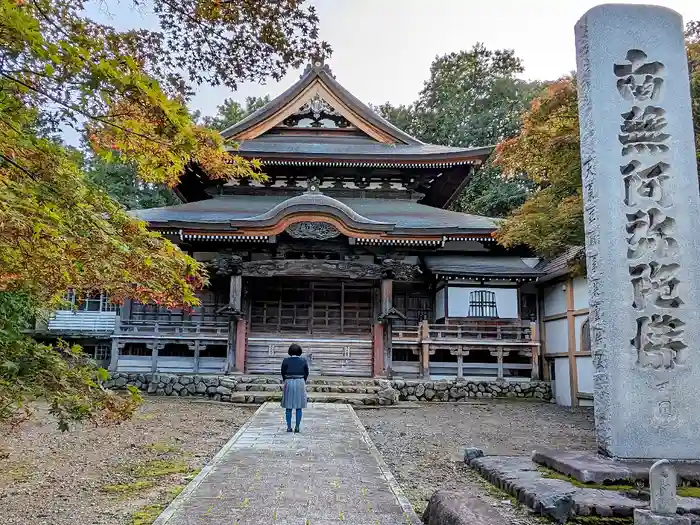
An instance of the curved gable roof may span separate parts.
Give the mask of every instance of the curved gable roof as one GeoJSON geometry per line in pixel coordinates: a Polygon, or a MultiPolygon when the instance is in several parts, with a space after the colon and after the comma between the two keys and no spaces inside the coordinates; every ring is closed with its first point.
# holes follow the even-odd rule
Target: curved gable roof
{"type": "Polygon", "coordinates": [[[334,78],[328,65],[318,62],[308,66],[297,82],[276,98],[244,119],[221,132],[224,137],[235,140],[250,139],[255,138],[277,124],[281,118],[275,118],[306,92],[312,90],[316,82],[332,98],[336,99],[341,107],[336,108],[345,117],[378,141],[390,144],[411,145],[423,145],[421,141],[399,129],[380,116],[348,91],[334,78]]]}

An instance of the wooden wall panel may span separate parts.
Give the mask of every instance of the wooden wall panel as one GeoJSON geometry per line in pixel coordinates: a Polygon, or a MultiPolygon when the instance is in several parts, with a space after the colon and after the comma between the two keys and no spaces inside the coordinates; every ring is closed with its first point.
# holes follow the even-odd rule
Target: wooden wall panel
{"type": "Polygon", "coordinates": [[[318,376],[372,377],[372,339],[316,339],[294,338],[279,336],[266,336],[264,337],[249,337],[248,342],[248,347],[246,369],[249,374],[268,374],[279,375],[282,361],[288,355],[287,351],[290,344],[295,343],[300,344],[309,363],[311,374],[318,376]]]}

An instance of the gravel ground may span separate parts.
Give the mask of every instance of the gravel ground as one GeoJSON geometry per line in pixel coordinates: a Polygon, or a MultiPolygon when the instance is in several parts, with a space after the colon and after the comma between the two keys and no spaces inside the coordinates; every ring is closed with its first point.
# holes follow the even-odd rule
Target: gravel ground
{"type": "Polygon", "coordinates": [[[0,428],[0,522],[4,525],[73,525],[77,524],[110,525],[151,523],[150,517],[156,514],[220,448],[253,413],[251,409],[222,404],[153,398],[147,398],[133,419],[117,427],[101,428],[86,425],[62,434],[42,407],[33,419],[16,429],[0,428]]]}
{"type": "Polygon", "coordinates": [[[528,525],[540,522],[524,509],[513,507],[508,499],[484,481],[480,476],[463,465],[463,452],[465,445],[483,448],[486,454],[503,455],[529,455],[535,447],[565,447],[573,449],[595,449],[595,441],[592,409],[571,409],[551,404],[494,400],[490,402],[449,404],[426,404],[413,408],[393,408],[358,411],[360,418],[406,494],[418,512],[422,513],[432,493],[439,489],[457,489],[467,491],[495,505],[511,525],[528,525]]]}

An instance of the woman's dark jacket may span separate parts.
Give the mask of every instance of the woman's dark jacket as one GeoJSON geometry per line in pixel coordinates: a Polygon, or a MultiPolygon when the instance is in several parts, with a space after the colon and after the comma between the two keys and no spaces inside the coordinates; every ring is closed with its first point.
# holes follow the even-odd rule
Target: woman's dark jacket
{"type": "Polygon", "coordinates": [[[292,378],[302,378],[306,381],[309,375],[309,368],[306,359],[296,356],[291,356],[284,359],[281,368],[281,374],[283,379],[292,378]]]}

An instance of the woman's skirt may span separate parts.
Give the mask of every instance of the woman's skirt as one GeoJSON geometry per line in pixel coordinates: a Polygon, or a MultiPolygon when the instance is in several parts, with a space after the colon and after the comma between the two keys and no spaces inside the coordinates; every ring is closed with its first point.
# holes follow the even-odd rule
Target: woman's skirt
{"type": "Polygon", "coordinates": [[[302,409],[307,407],[307,399],[306,384],[303,378],[294,378],[290,379],[285,379],[281,406],[286,409],[302,409]]]}

